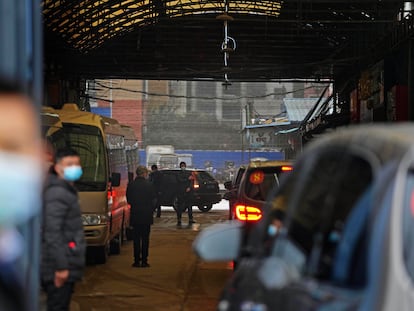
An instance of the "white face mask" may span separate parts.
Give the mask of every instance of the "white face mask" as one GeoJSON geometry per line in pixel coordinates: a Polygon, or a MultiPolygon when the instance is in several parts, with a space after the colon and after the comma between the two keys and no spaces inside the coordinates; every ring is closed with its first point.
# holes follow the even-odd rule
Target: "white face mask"
{"type": "Polygon", "coordinates": [[[26,222],[30,218],[39,212],[41,207],[42,190],[43,186],[42,169],[41,163],[28,156],[0,151],[0,174],[1,178],[0,183],[0,226],[12,226],[26,222]]]}

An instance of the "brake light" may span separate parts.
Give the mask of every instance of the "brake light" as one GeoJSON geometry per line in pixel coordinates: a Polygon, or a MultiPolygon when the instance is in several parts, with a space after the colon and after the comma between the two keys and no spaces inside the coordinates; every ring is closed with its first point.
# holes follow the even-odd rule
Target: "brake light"
{"type": "Polygon", "coordinates": [[[200,187],[198,181],[196,180],[194,180],[194,184],[193,185],[194,189],[198,189],[200,187]]]}
{"type": "Polygon", "coordinates": [[[291,166],[282,166],[281,169],[283,171],[292,171],[293,169],[293,167],[291,166]]]}
{"type": "Polygon", "coordinates": [[[110,199],[116,197],[116,193],[115,190],[110,191],[109,189],[107,193],[108,199],[110,199]]]}
{"type": "Polygon", "coordinates": [[[242,204],[237,204],[235,208],[236,219],[237,219],[241,221],[249,221],[254,222],[259,221],[262,217],[262,213],[260,209],[256,207],[248,206],[246,206],[242,204]]]}
{"type": "Polygon", "coordinates": [[[193,171],[192,175],[193,181],[193,188],[195,189],[199,189],[200,186],[196,177],[196,175],[193,171]]]}

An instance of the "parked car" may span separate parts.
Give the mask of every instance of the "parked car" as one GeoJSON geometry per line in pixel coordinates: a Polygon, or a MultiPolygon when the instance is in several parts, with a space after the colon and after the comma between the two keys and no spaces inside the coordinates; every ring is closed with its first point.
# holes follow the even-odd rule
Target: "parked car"
{"type": "Polygon", "coordinates": [[[237,200],[237,196],[241,180],[245,171],[246,171],[246,165],[241,165],[237,170],[233,180],[229,180],[225,182],[224,181],[224,186],[226,190],[222,198],[229,201],[229,220],[233,219],[234,217],[234,205],[236,204],[237,200]]]}
{"type": "MultiPolygon", "coordinates": [[[[243,253],[239,256],[250,256],[250,249],[244,246],[249,238],[250,233],[259,223],[262,219],[265,212],[266,204],[266,200],[269,195],[274,189],[279,187],[281,176],[293,170],[292,162],[288,161],[267,161],[257,160],[255,161],[250,161],[249,164],[238,170],[241,176],[240,184],[237,187],[237,191],[235,196],[230,198],[229,205],[231,201],[231,210],[232,218],[243,223],[241,246],[243,253]]],[[[238,262],[234,259],[232,267],[238,266],[238,262]]],[[[232,195],[236,192],[228,192],[232,195]]]]}
{"type": "Polygon", "coordinates": [[[293,170],[292,162],[288,161],[251,161],[247,166],[245,172],[242,177],[238,191],[236,202],[233,209],[234,214],[236,219],[246,222],[246,224],[253,224],[261,220],[264,213],[265,204],[270,192],[279,186],[282,175],[293,170]]]}
{"type": "MultiPolygon", "coordinates": [[[[221,201],[222,197],[219,191],[219,184],[206,170],[198,169],[187,169],[188,173],[193,175],[194,179],[192,185],[193,189],[193,206],[197,206],[201,212],[207,212],[211,210],[213,205],[221,201]]],[[[160,204],[163,206],[171,206],[176,208],[177,204],[177,197],[178,185],[177,176],[181,173],[181,169],[162,169],[160,171],[162,175],[160,188],[161,188],[160,204]]]]}
{"type": "Polygon", "coordinates": [[[402,124],[356,126],[330,133],[310,144],[296,161],[294,171],[287,176],[268,202],[268,208],[263,220],[251,233],[248,241],[242,245],[242,227],[240,223],[220,224],[203,230],[194,242],[194,249],[201,258],[208,261],[229,260],[238,260],[238,267],[223,291],[217,309],[221,311],[242,310],[373,310],[378,311],[411,310],[414,303],[414,154],[414,125],[402,124]],[[271,230],[281,213],[285,215],[282,226],[271,230]],[[239,245],[250,250],[251,257],[239,256],[244,252],[239,245]]]}
{"type": "Polygon", "coordinates": [[[224,197],[229,200],[232,217],[230,218],[246,222],[246,226],[255,223],[262,218],[262,212],[267,198],[270,192],[280,184],[280,179],[283,174],[289,172],[293,169],[292,162],[288,161],[264,161],[259,160],[255,161],[250,161],[248,165],[240,167],[237,173],[234,184],[227,183],[225,185],[229,190],[224,197]]]}

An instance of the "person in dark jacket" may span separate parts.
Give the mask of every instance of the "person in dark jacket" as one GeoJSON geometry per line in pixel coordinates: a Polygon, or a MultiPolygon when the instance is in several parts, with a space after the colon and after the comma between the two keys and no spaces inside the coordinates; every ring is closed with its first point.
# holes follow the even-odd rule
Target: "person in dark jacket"
{"type": "Polygon", "coordinates": [[[82,174],[79,155],[73,149],[58,149],[55,154],[53,169],[53,173],[50,173],[47,179],[44,192],[44,204],[42,230],[42,245],[41,278],[42,284],[47,296],[47,310],[69,310],[70,302],[75,282],[81,280],[84,272],[86,245],[77,190],[74,186],[74,181],[78,180],[82,174]]]}
{"type": "Polygon", "coordinates": [[[161,182],[162,174],[158,169],[157,165],[153,164],[151,167],[151,172],[149,176],[149,180],[151,181],[154,186],[156,194],[157,200],[155,206],[156,213],[156,217],[159,218],[161,215],[161,205],[159,199],[160,201],[161,193],[161,182]]]}
{"type": "Polygon", "coordinates": [[[0,165],[1,177],[0,195],[2,199],[0,205],[0,310],[15,311],[32,311],[39,303],[39,293],[40,277],[38,259],[40,255],[38,242],[41,240],[34,233],[38,223],[38,217],[41,213],[42,190],[44,178],[42,168],[42,149],[38,111],[32,98],[25,91],[23,81],[11,80],[0,75],[0,165]]]}
{"type": "Polygon", "coordinates": [[[137,176],[134,181],[128,184],[126,196],[128,202],[131,206],[130,215],[130,225],[133,227],[134,257],[133,267],[150,267],[148,262],[150,230],[153,223],[153,215],[155,207],[156,195],[153,184],[147,180],[148,174],[147,168],[143,166],[137,166],[136,173],[137,176]]]}
{"type": "Polygon", "coordinates": [[[193,218],[192,207],[192,198],[193,192],[192,190],[193,176],[190,171],[186,170],[186,162],[180,162],[180,166],[181,170],[177,177],[178,186],[177,201],[177,207],[176,211],[177,217],[177,228],[181,228],[182,222],[181,223],[182,218],[182,214],[186,209],[188,212],[188,221],[189,221],[188,225],[190,226],[195,222],[193,218]]]}

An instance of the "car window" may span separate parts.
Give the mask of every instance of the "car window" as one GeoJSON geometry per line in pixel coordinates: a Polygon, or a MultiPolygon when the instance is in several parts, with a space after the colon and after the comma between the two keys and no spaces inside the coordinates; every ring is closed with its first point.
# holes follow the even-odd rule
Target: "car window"
{"type": "Polygon", "coordinates": [[[197,175],[199,180],[202,181],[214,181],[214,179],[208,172],[204,171],[197,171],[197,175]]]}
{"type": "Polygon", "coordinates": [[[167,171],[161,171],[162,173],[162,185],[164,185],[166,186],[170,184],[174,184],[177,183],[177,177],[175,172],[167,171]]]}
{"type": "Polygon", "coordinates": [[[236,177],[234,181],[234,185],[239,185],[243,175],[246,169],[244,167],[240,167],[237,172],[237,173],[236,177]]]}
{"type": "Polygon", "coordinates": [[[282,173],[281,167],[267,167],[265,168],[258,168],[252,169],[247,172],[246,179],[246,184],[244,190],[245,194],[248,198],[256,200],[265,201],[270,193],[274,187],[279,185],[279,178],[282,173]]]}
{"type": "Polygon", "coordinates": [[[341,230],[350,211],[360,196],[372,182],[373,174],[373,169],[369,162],[359,155],[347,153],[342,150],[328,152],[317,157],[315,163],[309,165],[309,169],[304,169],[308,164],[304,162],[293,171],[274,198],[270,202],[270,216],[268,220],[269,224],[275,220],[281,220],[283,225],[287,230],[288,238],[307,254],[309,262],[308,273],[317,277],[324,278],[330,275],[331,265],[337,242],[340,238],[341,230]]]}
{"type": "Polygon", "coordinates": [[[410,277],[414,283],[414,170],[408,174],[405,193],[405,197],[403,215],[403,224],[402,228],[403,242],[403,255],[405,266],[410,277]]]}

